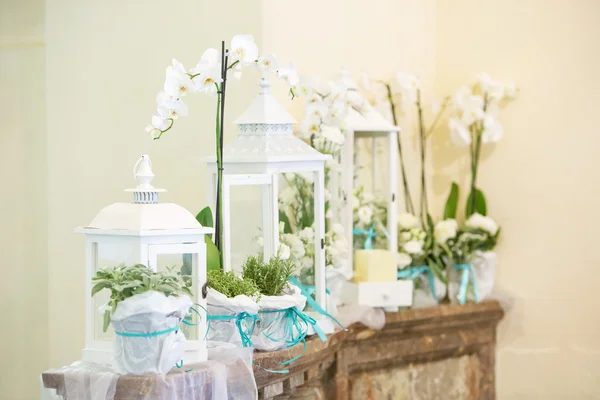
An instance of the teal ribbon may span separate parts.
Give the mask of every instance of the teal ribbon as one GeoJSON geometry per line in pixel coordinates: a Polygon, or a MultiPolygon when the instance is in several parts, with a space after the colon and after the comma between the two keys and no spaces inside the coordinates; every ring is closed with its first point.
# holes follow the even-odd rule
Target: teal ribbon
{"type": "Polygon", "coordinates": [[[473,264],[455,264],[451,267],[456,270],[462,271],[461,276],[461,282],[458,296],[458,300],[460,304],[466,304],[466,297],[469,280],[472,283],[475,300],[478,303],[480,300],[474,268],[473,264]]]}
{"type": "MultiPolygon", "coordinates": [[[[320,306],[315,300],[312,296],[316,290],[314,286],[310,286],[301,284],[295,277],[290,277],[289,282],[296,286],[300,288],[302,295],[306,297],[308,303],[314,310],[323,315],[333,320],[340,327],[345,330],[345,328],[339,321],[320,306]]],[[[323,339],[317,330],[314,331],[324,340],[323,339]]],[[[329,292],[326,290],[327,294],[329,292]]]]}
{"type": "MultiPolygon", "coordinates": [[[[251,336],[255,328],[258,316],[254,314],[250,314],[246,312],[243,312],[236,315],[208,315],[207,318],[208,321],[214,320],[219,321],[229,321],[234,320],[239,332],[242,342],[243,347],[252,347],[253,345],[251,340],[251,336]],[[248,320],[251,320],[249,325],[248,320]]],[[[210,327],[210,321],[207,331],[207,334],[210,327]]]]}
{"type": "MultiPolygon", "coordinates": [[[[278,316],[268,320],[261,319],[261,323],[265,325],[279,319],[279,323],[270,326],[270,332],[263,331],[261,334],[273,342],[285,342],[288,349],[300,343],[304,344],[302,353],[288,360],[279,363],[285,366],[297,360],[302,357],[306,350],[306,337],[308,333],[309,324],[311,325],[321,340],[324,342],[328,339],[325,334],[317,324],[316,320],[294,307],[282,310],[259,311],[259,314],[278,314],[283,313],[283,316],[278,316]],[[275,333],[281,330],[281,335],[276,338],[275,333]]],[[[271,370],[260,367],[268,372],[284,374],[290,371],[286,369],[282,370],[271,370]]]]}
{"type": "MultiPolygon", "coordinates": [[[[353,235],[365,235],[366,239],[363,247],[365,250],[369,250],[373,249],[373,239],[380,235],[375,232],[376,225],[374,223],[368,230],[364,230],[359,228],[353,228],[353,235]]],[[[383,226],[379,226],[383,232],[385,236],[389,238],[389,234],[383,226]]]]}
{"type": "Polygon", "coordinates": [[[433,272],[429,266],[411,266],[407,268],[399,271],[398,270],[397,277],[399,279],[408,279],[413,280],[422,275],[423,274],[427,274],[431,293],[434,300],[437,305],[438,301],[435,290],[435,284],[433,272]]]}
{"type": "Polygon", "coordinates": [[[160,331],[149,333],[137,333],[121,332],[115,331],[115,334],[120,336],[127,337],[154,337],[166,334],[177,331],[179,328],[179,326],[175,326],[175,327],[160,331]]]}

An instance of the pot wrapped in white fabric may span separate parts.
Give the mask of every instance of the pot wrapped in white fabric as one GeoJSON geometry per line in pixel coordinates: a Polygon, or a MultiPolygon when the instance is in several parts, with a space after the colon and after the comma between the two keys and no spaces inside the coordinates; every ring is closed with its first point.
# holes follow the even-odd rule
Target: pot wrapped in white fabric
{"type": "Polygon", "coordinates": [[[287,285],[284,290],[282,295],[278,296],[262,296],[259,301],[260,311],[259,318],[259,323],[252,337],[252,341],[257,350],[272,351],[289,347],[302,340],[308,331],[308,325],[307,318],[302,312],[306,303],[306,297],[301,294],[301,289],[294,285],[287,285]]]}
{"type": "Polygon", "coordinates": [[[112,325],[115,332],[113,369],[120,374],[151,375],[168,373],[183,357],[185,350],[185,337],[178,327],[192,305],[192,301],[187,295],[175,296],[166,296],[162,293],[155,291],[148,291],[131,297],[119,302],[111,320],[112,325]]]}
{"type": "Polygon", "coordinates": [[[209,287],[207,290],[207,298],[206,298],[208,313],[209,326],[207,334],[207,340],[225,342],[233,344],[239,347],[247,347],[252,346],[251,338],[257,321],[259,306],[255,300],[245,295],[239,295],[232,298],[229,298],[220,292],[209,287]]]}
{"type": "Polygon", "coordinates": [[[478,251],[474,253],[470,264],[464,264],[452,265],[449,272],[449,295],[452,302],[463,304],[467,301],[473,301],[477,302],[482,301],[489,297],[493,290],[495,282],[497,258],[496,254],[490,251],[486,252],[478,251]]]}

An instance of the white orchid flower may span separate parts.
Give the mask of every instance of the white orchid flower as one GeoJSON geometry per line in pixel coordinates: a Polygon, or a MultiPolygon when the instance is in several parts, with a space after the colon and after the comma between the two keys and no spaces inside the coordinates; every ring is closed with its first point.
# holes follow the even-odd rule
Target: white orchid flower
{"type": "Polygon", "coordinates": [[[471,89],[465,86],[464,86],[457,90],[457,91],[452,97],[451,101],[452,105],[455,110],[461,111],[465,108],[466,99],[472,95],[472,93],[471,89]]]}
{"type": "Polygon", "coordinates": [[[476,79],[483,93],[485,93],[489,99],[499,100],[504,97],[504,85],[501,83],[492,79],[487,73],[484,72],[477,75],[476,79]]]}
{"type": "Polygon", "coordinates": [[[412,103],[416,101],[416,95],[417,91],[420,87],[420,83],[418,79],[414,76],[404,72],[398,72],[396,75],[396,80],[399,87],[405,100],[412,103]]]}
{"type": "Polygon", "coordinates": [[[157,113],[155,113],[152,117],[151,125],[148,125],[145,130],[153,139],[157,138],[162,132],[170,126],[170,121],[157,113]]]}
{"type": "Polygon", "coordinates": [[[306,111],[306,115],[310,118],[317,123],[319,123],[328,115],[329,111],[328,107],[321,101],[319,102],[314,102],[307,105],[306,111]]]}
{"type": "Polygon", "coordinates": [[[286,81],[289,86],[293,89],[299,82],[299,76],[292,62],[288,66],[280,67],[277,72],[277,76],[286,81]]]}
{"type": "Polygon", "coordinates": [[[464,105],[461,120],[468,126],[484,118],[485,114],[483,110],[484,100],[482,96],[478,95],[470,95],[464,99],[464,105]]]}
{"type": "Polygon", "coordinates": [[[174,98],[165,92],[160,92],[157,96],[157,109],[160,116],[166,119],[171,117],[174,121],[180,116],[188,116],[188,106],[182,101],[174,98]]]}
{"type": "Polygon", "coordinates": [[[498,142],[502,137],[504,132],[503,128],[497,119],[487,114],[483,121],[484,125],[484,129],[482,135],[482,139],[483,143],[498,142]]]}
{"type": "Polygon", "coordinates": [[[217,85],[222,82],[221,75],[221,63],[219,51],[213,48],[208,48],[203,54],[198,64],[189,72],[194,76],[193,81],[197,90],[197,91],[209,94],[217,94],[217,85]]]}
{"type": "Polygon", "coordinates": [[[230,54],[233,60],[238,61],[242,64],[247,66],[253,63],[257,60],[258,56],[258,49],[255,43],[252,35],[235,35],[232,39],[230,48],[231,50],[230,54]]]}
{"type": "Polygon", "coordinates": [[[257,66],[261,72],[265,73],[268,72],[273,72],[273,73],[277,71],[278,65],[275,55],[271,54],[267,54],[258,58],[257,62],[257,66]]]}
{"type": "Polygon", "coordinates": [[[194,85],[182,64],[175,59],[172,59],[172,66],[167,67],[166,72],[166,77],[164,85],[164,91],[170,96],[177,98],[184,96],[189,92],[194,92],[195,88],[194,85]]]}
{"type": "Polygon", "coordinates": [[[334,102],[329,108],[329,112],[325,117],[323,121],[325,123],[332,126],[338,126],[345,118],[347,114],[347,110],[346,103],[340,102],[334,102]]]}
{"type": "Polygon", "coordinates": [[[318,135],[321,131],[320,125],[320,121],[315,121],[315,119],[308,115],[299,125],[299,132],[304,139],[309,139],[313,135],[318,135]]]}
{"type": "Polygon", "coordinates": [[[463,147],[467,146],[471,144],[472,140],[470,132],[465,124],[460,120],[456,118],[450,118],[449,122],[449,126],[451,138],[457,146],[463,147]]]}

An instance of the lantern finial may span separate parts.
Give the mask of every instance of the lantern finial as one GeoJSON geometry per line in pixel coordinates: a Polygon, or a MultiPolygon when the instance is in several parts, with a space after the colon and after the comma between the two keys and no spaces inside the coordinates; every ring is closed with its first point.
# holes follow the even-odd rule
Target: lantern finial
{"type": "Polygon", "coordinates": [[[153,187],[151,183],[155,176],[155,175],[152,171],[152,163],[148,155],[142,155],[140,159],[135,163],[133,170],[134,178],[138,181],[138,186],[134,189],[130,189],[126,190],[134,193],[133,203],[138,204],[158,204],[158,193],[165,191],[162,189],[157,189],[153,187]]]}

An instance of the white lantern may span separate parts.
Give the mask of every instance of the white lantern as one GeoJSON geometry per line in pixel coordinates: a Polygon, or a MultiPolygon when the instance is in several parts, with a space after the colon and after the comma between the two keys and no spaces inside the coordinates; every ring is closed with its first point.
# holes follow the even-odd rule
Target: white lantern
{"type": "MultiPolygon", "coordinates": [[[[355,184],[355,150],[358,140],[371,140],[373,153],[371,169],[372,175],[371,181],[373,193],[377,190],[377,184],[381,179],[376,163],[377,158],[376,153],[376,140],[385,140],[387,149],[387,182],[384,194],[387,199],[388,207],[387,217],[388,251],[398,252],[397,210],[398,162],[397,146],[400,129],[389,122],[364,100],[364,106],[360,113],[352,108],[350,108],[346,121],[346,139],[341,153],[342,175],[342,186],[343,200],[342,221],[349,243],[353,243],[353,216],[352,197],[355,184]]],[[[359,97],[357,86],[352,80],[351,74],[345,68],[341,74],[341,82],[354,96],[359,97]]]]}
{"type": "MultiPolygon", "coordinates": [[[[278,193],[280,175],[287,173],[311,173],[314,183],[314,225],[315,239],[314,282],[316,303],[326,310],[325,256],[324,247],[325,230],[324,165],[331,156],[322,154],[298,138],[293,135],[292,124],[297,122],[278,102],[270,93],[268,80],[264,76],[259,83],[260,90],[249,108],[234,122],[238,127],[238,135],[234,142],[223,148],[223,222],[224,236],[222,245],[224,270],[234,270],[245,260],[241,257],[234,257],[236,252],[240,251],[238,241],[232,247],[232,235],[244,235],[243,239],[250,245],[257,227],[251,217],[257,217],[261,226],[264,244],[263,252],[265,260],[276,254],[279,248],[279,216],[278,193]],[[260,205],[259,210],[252,210],[251,206],[253,199],[248,196],[237,196],[231,193],[236,186],[248,186],[257,185],[261,186],[260,199],[256,200],[260,205]],[[232,199],[244,213],[233,217],[232,199]]],[[[216,202],[215,189],[217,172],[216,157],[209,157],[204,160],[208,163],[212,178],[211,183],[211,191],[216,202]]]]}
{"type": "MultiPolygon", "coordinates": [[[[115,203],[102,209],[88,226],[75,229],[76,233],[84,233],[86,237],[86,289],[85,293],[86,315],[86,346],[81,357],[84,361],[102,364],[111,364],[114,333],[111,326],[103,333],[103,318],[100,309],[109,299],[109,291],[101,291],[91,298],[92,278],[100,268],[113,267],[123,264],[128,265],[143,264],[155,271],[159,271],[169,267],[181,268],[183,273],[192,277],[193,302],[205,306],[202,294],[202,290],[206,280],[206,246],[204,240],[205,235],[213,232],[212,228],[203,228],[191,213],[179,205],[171,203],[159,203],[157,195],[165,190],[155,188],[150,184],[154,176],[151,169],[151,162],[148,156],[144,154],[134,168],[134,176],[138,182],[137,188],[126,190],[133,193],[133,201],[129,203],[115,203]]],[[[201,318],[198,325],[181,327],[187,339],[184,363],[206,361],[206,344],[204,338],[206,327],[205,318],[201,318]]]]}

